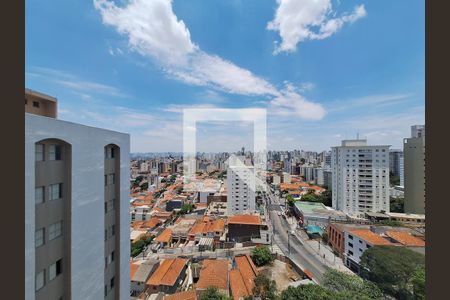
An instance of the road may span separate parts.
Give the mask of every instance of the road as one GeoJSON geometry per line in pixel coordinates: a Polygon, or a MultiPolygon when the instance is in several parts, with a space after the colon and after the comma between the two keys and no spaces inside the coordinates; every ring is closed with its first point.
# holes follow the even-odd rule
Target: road
{"type": "Polygon", "coordinates": [[[274,238],[274,242],[278,245],[285,255],[290,257],[293,261],[303,268],[308,269],[312,274],[314,279],[319,283],[323,280],[323,274],[327,271],[328,267],[314,255],[311,254],[297,237],[290,234],[286,231],[290,231],[290,225],[282,216],[278,216],[277,212],[282,210],[279,204],[275,201],[275,197],[271,196],[266,198],[268,201],[267,206],[272,224],[274,238]],[[290,245],[290,254],[288,248],[288,238],[290,245]]]}

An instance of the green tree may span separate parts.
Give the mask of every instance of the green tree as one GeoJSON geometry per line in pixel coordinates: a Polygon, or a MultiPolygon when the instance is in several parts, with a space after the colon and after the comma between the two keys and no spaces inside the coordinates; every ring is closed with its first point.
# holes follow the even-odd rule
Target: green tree
{"type": "Polygon", "coordinates": [[[193,209],[193,205],[189,203],[184,203],[186,204],[183,204],[180,210],[180,214],[185,214],[191,212],[193,209]]]}
{"type": "Polygon", "coordinates": [[[421,254],[404,247],[390,246],[374,246],[364,252],[361,258],[361,276],[375,283],[384,293],[400,299],[408,299],[413,297],[413,292],[411,283],[416,270],[425,266],[425,256],[421,254]]]}
{"type": "Polygon", "coordinates": [[[227,296],[219,291],[216,287],[208,287],[200,296],[199,300],[232,300],[232,298],[227,296]]]}
{"type": "Polygon", "coordinates": [[[425,298],[425,269],[426,268],[422,267],[417,269],[414,273],[412,277],[413,292],[414,296],[415,299],[424,300],[425,298]]]}
{"type": "Polygon", "coordinates": [[[295,200],[292,195],[287,195],[286,197],[286,201],[289,207],[290,205],[290,207],[294,206],[295,200]]]}
{"type": "Polygon", "coordinates": [[[383,297],[381,290],[372,282],[361,278],[355,275],[349,274],[332,269],[329,269],[324,275],[324,279],[323,286],[332,291],[342,296],[346,295],[345,296],[349,299],[382,299],[383,297]]]}
{"type": "Polygon", "coordinates": [[[267,246],[263,246],[261,247],[256,247],[252,250],[251,255],[251,257],[256,266],[262,266],[271,263],[274,259],[270,250],[267,246]]]}
{"type": "Polygon", "coordinates": [[[253,280],[255,285],[253,289],[253,293],[255,297],[259,297],[263,300],[269,299],[270,300],[276,299],[277,295],[277,291],[276,282],[272,280],[265,275],[261,273],[253,280]]]}
{"type": "Polygon", "coordinates": [[[319,200],[319,202],[323,203],[326,206],[332,207],[332,191],[330,190],[326,190],[318,196],[319,200]]]}
{"type": "Polygon", "coordinates": [[[288,287],[287,289],[283,290],[280,296],[280,300],[297,300],[301,299],[308,300],[329,300],[336,299],[336,294],[322,286],[315,284],[307,284],[305,285],[300,285],[297,287],[288,287]]]}
{"type": "Polygon", "coordinates": [[[390,200],[390,212],[403,213],[404,211],[404,198],[400,197],[391,197],[390,200]]]}
{"type": "Polygon", "coordinates": [[[319,198],[314,194],[310,193],[306,193],[308,194],[303,195],[301,198],[302,201],[313,202],[320,202],[319,198]]]}

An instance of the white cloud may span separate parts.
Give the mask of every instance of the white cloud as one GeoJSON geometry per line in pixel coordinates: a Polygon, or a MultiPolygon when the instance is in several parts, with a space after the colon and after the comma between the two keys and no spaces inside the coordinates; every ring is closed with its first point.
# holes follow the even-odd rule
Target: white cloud
{"type": "Polygon", "coordinates": [[[178,113],[183,113],[183,109],[191,109],[210,108],[217,108],[217,106],[210,104],[202,104],[188,105],[170,104],[166,107],[162,109],[167,112],[178,113]]]}
{"type": "Polygon", "coordinates": [[[335,17],[336,13],[332,7],[331,0],[277,0],[278,6],[273,20],[267,24],[267,29],[279,32],[281,39],[281,44],[277,45],[274,51],[274,55],[283,52],[292,52],[296,50],[297,44],[306,40],[318,40],[327,38],[337,32],[346,23],[352,23],[363,17],[367,14],[363,4],[354,8],[353,12],[343,14],[339,17],[335,17]]]}
{"type": "Polygon", "coordinates": [[[285,116],[298,116],[304,119],[309,120],[318,120],[322,119],[325,115],[325,111],[323,107],[319,104],[308,101],[301,95],[297,92],[295,87],[291,83],[286,83],[285,88],[281,90],[281,94],[270,101],[270,108],[269,112],[276,115],[285,116]]]}
{"type": "Polygon", "coordinates": [[[307,100],[296,91],[280,91],[271,83],[248,70],[240,67],[218,56],[209,54],[203,51],[191,40],[190,33],[183,21],[178,19],[172,10],[172,0],[132,0],[122,7],[116,6],[113,2],[106,0],[94,0],[95,8],[100,11],[104,23],[115,27],[117,31],[127,37],[130,48],[144,56],[152,59],[159,64],[168,76],[192,85],[205,86],[224,91],[229,93],[252,96],[261,96],[274,98],[277,110],[282,112],[288,109],[296,113],[300,117],[308,119],[320,119],[324,114],[321,105],[313,103],[307,100]]]}
{"type": "Polygon", "coordinates": [[[348,99],[335,101],[331,103],[327,106],[327,110],[330,112],[340,111],[349,109],[353,109],[359,107],[367,107],[365,108],[374,107],[379,107],[401,103],[405,102],[411,99],[412,94],[406,94],[402,93],[400,94],[383,94],[371,95],[352,99],[348,99]]]}

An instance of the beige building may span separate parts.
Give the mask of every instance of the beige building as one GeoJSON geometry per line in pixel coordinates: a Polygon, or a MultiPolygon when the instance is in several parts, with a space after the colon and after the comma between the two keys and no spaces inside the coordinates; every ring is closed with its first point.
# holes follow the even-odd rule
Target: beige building
{"type": "Polygon", "coordinates": [[[425,130],[424,126],[420,126],[420,131],[417,125],[412,127],[412,137],[410,138],[404,139],[404,169],[405,191],[405,213],[421,214],[425,214],[425,130]]]}
{"type": "Polygon", "coordinates": [[[56,119],[57,113],[57,99],[28,89],[25,93],[25,218],[26,222],[25,243],[25,271],[26,299],[124,299],[129,296],[129,227],[128,200],[129,188],[128,184],[129,172],[129,135],[64,121],[56,119]]]}

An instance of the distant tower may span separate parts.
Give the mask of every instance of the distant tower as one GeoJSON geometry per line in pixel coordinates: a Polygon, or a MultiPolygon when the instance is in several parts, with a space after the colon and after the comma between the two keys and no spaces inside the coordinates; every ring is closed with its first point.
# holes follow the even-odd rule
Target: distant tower
{"type": "Polygon", "coordinates": [[[241,155],[245,155],[245,147],[242,147],[241,154],[241,155]]]}

